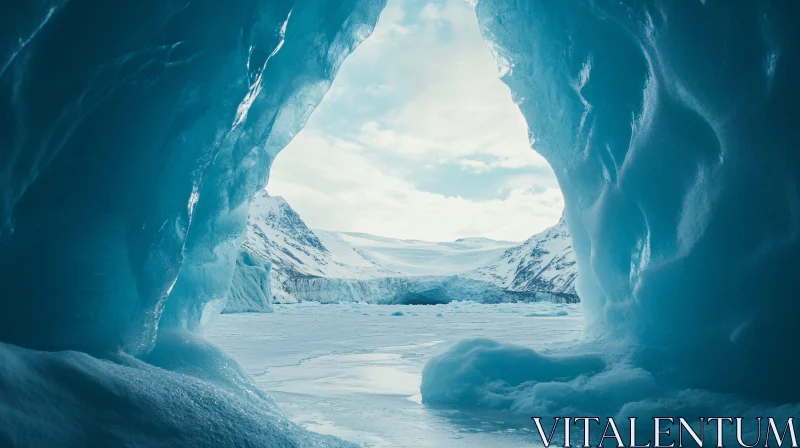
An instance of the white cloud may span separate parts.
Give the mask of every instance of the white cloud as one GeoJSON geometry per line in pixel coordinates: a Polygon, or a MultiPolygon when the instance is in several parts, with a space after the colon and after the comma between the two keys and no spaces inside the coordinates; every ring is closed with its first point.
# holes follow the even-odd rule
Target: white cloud
{"type": "Polygon", "coordinates": [[[558,218],[563,208],[563,201],[560,190],[554,186],[546,186],[533,191],[524,180],[509,183],[505,198],[480,201],[422,191],[407,181],[390,173],[371,162],[369,153],[309,132],[298,134],[297,143],[303,150],[282,152],[276,161],[269,188],[271,193],[283,195],[311,227],[363,232],[401,238],[443,241],[450,241],[460,237],[483,236],[499,239],[523,240],[536,231],[553,224],[558,218]]]}
{"type": "Polygon", "coordinates": [[[441,6],[433,3],[427,3],[422,9],[420,13],[420,19],[427,21],[433,21],[438,20],[442,18],[442,10],[441,6]]]}
{"type": "MultiPolygon", "coordinates": [[[[304,129],[275,160],[269,187],[270,193],[283,195],[310,226],[424,240],[452,240],[459,237],[476,236],[520,240],[556,222],[564,205],[561,194],[545,160],[530,149],[525,122],[506,87],[497,78],[495,61],[479,33],[473,11],[460,0],[415,5],[417,12],[401,0],[390,0],[373,34],[345,61],[331,89],[304,129]],[[517,170],[521,174],[510,177],[494,198],[478,200],[467,195],[448,195],[422,190],[402,175],[411,167],[439,177],[439,169],[448,165],[460,167],[471,176],[488,175],[496,169],[517,170]]],[[[474,182],[474,178],[453,179],[455,191],[461,182],[474,182]]]]}
{"type": "MultiPolygon", "coordinates": [[[[421,21],[412,25],[400,25],[407,15],[401,12],[403,1],[390,2],[374,34],[347,60],[340,76],[353,66],[372,68],[380,76],[381,97],[390,89],[402,98],[401,103],[388,105],[380,117],[373,118],[362,128],[364,144],[373,145],[374,149],[432,158],[441,163],[453,162],[460,158],[479,155],[489,156],[503,161],[502,167],[546,166],[544,159],[529,149],[526,123],[511,99],[510,91],[497,78],[495,60],[479,33],[474,12],[459,0],[450,0],[443,4],[427,3],[419,13],[421,21]],[[441,36],[444,29],[449,30],[446,37],[441,36]]],[[[373,86],[352,85],[352,90],[375,91],[373,86]]]]}
{"type": "Polygon", "coordinates": [[[491,168],[491,166],[485,162],[478,160],[467,159],[463,159],[459,161],[461,167],[467,170],[477,173],[481,173],[489,171],[491,168]]]}

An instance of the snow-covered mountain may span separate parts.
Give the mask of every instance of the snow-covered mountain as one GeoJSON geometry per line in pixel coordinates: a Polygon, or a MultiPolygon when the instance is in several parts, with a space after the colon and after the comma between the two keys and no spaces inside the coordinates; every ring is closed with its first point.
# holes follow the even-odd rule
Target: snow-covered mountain
{"type": "Polygon", "coordinates": [[[408,276],[429,275],[456,275],[479,268],[498,258],[507,250],[519,244],[514,242],[499,241],[481,237],[460,239],[453,242],[431,242],[416,240],[405,240],[352,232],[336,232],[320,230],[313,230],[326,243],[333,240],[350,247],[384,267],[408,276]]]}
{"type": "Polygon", "coordinates": [[[236,269],[226,312],[270,311],[272,301],[280,303],[311,300],[323,302],[362,301],[381,303],[435,303],[456,300],[471,300],[487,302],[550,300],[577,301],[574,286],[576,271],[570,238],[563,220],[553,227],[534,236],[522,244],[479,237],[460,239],[454,242],[432,242],[397,239],[357,233],[311,230],[282,197],[268,195],[265,191],[260,193],[251,205],[247,237],[236,269]]]}
{"type": "Polygon", "coordinates": [[[578,298],[576,290],[577,268],[571,239],[563,216],[557,224],[533,236],[522,244],[509,249],[495,261],[465,274],[467,277],[492,283],[510,291],[551,293],[572,301],[578,298]]]}
{"type": "Polygon", "coordinates": [[[248,232],[237,267],[225,312],[268,311],[269,302],[291,302],[297,300],[287,293],[285,287],[290,280],[300,278],[338,278],[361,279],[401,275],[376,263],[333,236],[323,234],[321,239],[307,227],[300,217],[282,197],[269,195],[266,191],[261,191],[252,203],[248,220],[248,232]],[[271,291],[261,288],[263,298],[253,303],[252,292],[260,284],[270,283],[264,281],[267,275],[272,279],[271,291]],[[251,270],[251,265],[272,265],[261,270],[262,279],[250,274],[243,274],[243,270],[251,270]],[[238,294],[246,290],[250,294],[238,294]],[[245,282],[247,286],[236,283],[245,282]]]}

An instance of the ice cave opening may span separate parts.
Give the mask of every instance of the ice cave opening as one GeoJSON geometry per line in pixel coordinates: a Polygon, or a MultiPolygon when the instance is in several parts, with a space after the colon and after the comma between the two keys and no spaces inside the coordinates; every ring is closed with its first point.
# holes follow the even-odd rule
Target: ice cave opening
{"type": "MultiPolygon", "coordinates": [[[[563,199],[556,179],[546,160],[532,149],[526,122],[499,77],[496,60],[480,33],[473,9],[461,0],[425,2],[389,0],[372,34],[342,64],[328,91],[303,127],[271,163],[269,184],[251,201],[247,229],[223,313],[206,328],[205,337],[235,358],[293,421],[313,430],[355,442],[399,447],[451,445],[457,438],[462,445],[494,447],[526,446],[534,439],[522,409],[512,413],[509,397],[486,402],[485,394],[504,395],[500,390],[483,391],[479,380],[441,375],[454,367],[448,348],[479,358],[511,350],[515,362],[477,373],[493,382],[523,383],[523,370],[537,366],[538,352],[581,339],[583,319],[576,286],[577,268],[563,212],[563,199]],[[479,425],[474,419],[505,422],[479,425]],[[257,342],[265,336],[273,340],[268,345],[257,342]],[[442,384],[460,384],[460,391],[442,384]]],[[[567,360],[544,365],[567,371],[580,365],[595,371],[601,363],[595,356],[577,363],[567,360]]]]}
{"type": "MultiPolygon", "coordinates": [[[[0,446],[353,446],[340,438],[315,434],[288,420],[236,361],[198,334],[224,309],[237,264],[263,268],[252,258],[240,256],[251,198],[267,184],[271,162],[305,124],[350,53],[370,35],[386,3],[380,0],[199,2],[195,1],[8,0],[0,5],[0,298],[0,446]]],[[[428,363],[422,375],[421,398],[431,404],[533,415],[694,416],[796,416],[800,397],[794,344],[799,311],[794,278],[800,259],[800,173],[798,121],[800,54],[800,3],[791,1],[478,0],[470,4],[515,102],[559,182],[579,273],[576,288],[585,318],[585,340],[546,352],[482,339],[458,344],[428,363]]]]}
{"type": "Polygon", "coordinates": [[[251,204],[247,236],[226,311],[257,311],[270,305],[259,305],[252,292],[268,282],[258,280],[254,288],[238,287],[237,280],[253,277],[244,271],[267,275],[261,266],[270,263],[271,297],[276,304],[301,301],[430,304],[469,300],[486,303],[545,300],[577,303],[575,262],[563,214],[563,198],[550,165],[530,147],[527,126],[505,85],[498,79],[495,59],[481,36],[472,7],[458,0],[434,2],[388,1],[372,35],[354,51],[342,65],[329,90],[303,128],[275,158],[266,190],[258,193],[251,204]]]}

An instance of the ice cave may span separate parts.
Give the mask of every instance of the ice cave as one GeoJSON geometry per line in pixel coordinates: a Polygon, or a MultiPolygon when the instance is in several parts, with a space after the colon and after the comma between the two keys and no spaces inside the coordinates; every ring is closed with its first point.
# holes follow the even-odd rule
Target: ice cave
{"type": "MultiPolygon", "coordinates": [[[[204,340],[200,333],[225,307],[237,263],[253,267],[252,259],[240,258],[250,202],[268,182],[272,161],[302,128],[330,86],[344,60],[371,33],[386,3],[380,0],[272,0],[196,1],[4,0],[0,5],[0,273],[3,309],[0,318],[0,446],[217,446],[322,447],[353,446],[337,437],[319,435],[291,422],[229,355],[204,340]]],[[[421,399],[433,406],[502,408],[540,416],[790,416],[800,414],[800,385],[796,380],[795,329],[800,313],[791,279],[800,265],[800,178],[798,118],[800,58],[800,3],[789,0],[564,0],[478,0],[470,3],[504,81],[528,124],[531,143],[551,165],[562,190],[579,273],[577,288],[585,316],[584,341],[553,354],[482,340],[465,341],[430,362],[423,373],[421,399]]]]}

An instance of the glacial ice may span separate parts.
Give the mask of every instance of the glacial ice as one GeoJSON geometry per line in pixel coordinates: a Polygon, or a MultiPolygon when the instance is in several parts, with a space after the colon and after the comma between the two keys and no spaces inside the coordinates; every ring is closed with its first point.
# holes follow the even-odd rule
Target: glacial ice
{"type": "MultiPolygon", "coordinates": [[[[529,125],[532,145],[551,163],[565,197],[567,218],[579,268],[578,289],[585,311],[588,343],[573,350],[579,359],[587,353],[600,353],[608,368],[595,375],[574,371],[575,377],[543,382],[538,371],[529,372],[525,383],[508,382],[508,372],[481,369],[483,358],[456,347],[432,361],[423,378],[423,399],[432,404],[459,406],[491,405],[526,415],[609,415],[623,417],[797,414],[800,389],[792,374],[798,366],[792,342],[800,311],[791,279],[800,259],[800,204],[798,192],[798,134],[789,132],[800,96],[796,80],[799,68],[798,5],[785,2],[514,2],[483,0],[475,5],[482,31],[496,55],[502,74],[529,125]],[[770,408],[768,401],[788,404],[770,408]]],[[[528,356],[552,356],[529,351],[528,356]]]]}
{"type": "MultiPolygon", "coordinates": [[[[224,307],[252,195],[265,185],[272,160],[301,127],[324,94],[342,61],[370,32],[384,3],[380,0],[194,2],[187,0],[102,1],[10,0],[0,5],[0,277],[3,287],[0,317],[2,412],[0,442],[65,444],[80,436],[115,441],[135,435],[153,440],[168,434],[186,445],[243,445],[279,436],[280,417],[269,411],[268,400],[241,382],[225,382],[236,368],[214,356],[192,356],[206,350],[201,342],[175,344],[173,329],[197,330],[224,307]],[[35,420],[17,409],[48,409],[35,420]],[[165,359],[183,359],[187,364],[154,367],[165,359]]],[[[588,337],[604,355],[630,353],[630,370],[605,360],[608,370],[591,375],[601,364],[579,353],[568,361],[487,345],[476,352],[519,357],[542,369],[546,379],[564,362],[564,380],[537,382],[550,388],[538,403],[567,403],[591,385],[599,401],[629,409],[676,402],[687,391],[643,401],[603,380],[620,371],[641,375],[644,391],[704,389],[712,397],[741,396],[784,403],[800,401],[794,341],[800,309],[794,280],[800,256],[799,122],[800,3],[792,1],[479,0],[474,4],[482,33],[496,55],[500,72],[531,129],[531,144],[550,162],[562,188],[580,274],[578,289],[585,307],[588,337]]],[[[441,373],[473,358],[456,352],[446,363],[432,364],[428,374],[441,373]]],[[[307,435],[289,444],[327,446],[307,435]]],[[[479,371],[466,385],[494,373],[479,371]]]]}
{"type": "Polygon", "coordinates": [[[30,2],[14,0],[4,5],[3,69],[0,94],[2,187],[0,273],[5,287],[3,300],[14,305],[12,312],[0,314],[0,340],[37,349],[78,349],[96,352],[122,347],[133,354],[147,351],[154,343],[158,326],[197,328],[224,305],[251,196],[265,185],[273,157],[301,127],[325,92],[345,56],[369,34],[383,5],[381,1],[308,2],[244,0],[233,3],[213,4],[185,1],[113,2],[30,2]]]}
{"type": "Polygon", "coordinates": [[[231,282],[225,307],[222,312],[272,312],[272,294],[270,277],[271,263],[245,248],[239,255],[231,282]]]}
{"type": "Polygon", "coordinates": [[[317,301],[321,303],[336,303],[344,301],[364,301],[369,303],[419,305],[434,304],[465,300],[479,300],[484,303],[496,303],[522,301],[574,301],[573,297],[553,293],[529,291],[525,292],[511,291],[497,285],[465,276],[419,276],[417,277],[395,277],[368,279],[364,280],[310,277],[294,279],[286,283],[287,291],[294,297],[301,301],[317,301]]]}
{"type": "MultiPolygon", "coordinates": [[[[524,382],[508,381],[509,372],[485,368],[485,348],[455,347],[430,363],[423,377],[423,399],[434,405],[491,406],[527,415],[609,415],[623,417],[797,414],[800,388],[792,376],[799,363],[791,348],[800,310],[791,278],[800,260],[800,206],[798,149],[800,134],[790,132],[800,94],[796,81],[800,66],[799,6],[788,2],[516,2],[481,0],[475,5],[481,29],[496,56],[501,74],[528,122],[532,146],[551,163],[565,197],[566,214],[579,268],[578,291],[585,309],[587,344],[557,356],[601,354],[607,368],[593,375],[578,370],[556,381],[542,381],[540,370],[529,371],[524,382]],[[770,408],[767,402],[788,403],[770,408]]],[[[491,350],[513,352],[520,349],[499,344],[491,350]]],[[[528,349],[527,358],[550,357],[528,349]]]]}
{"type": "Polygon", "coordinates": [[[792,378],[799,363],[791,348],[800,309],[792,279],[800,260],[800,205],[798,149],[800,134],[790,130],[797,118],[800,8],[796,2],[622,1],[567,2],[480,0],[476,7],[479,23],[500,64],[502,74],[529,126],[533,147],[550,162],[561,186],[580,272],[578,290],[585,307],[589,337],[610,341],[627,341],[636,363],[652,372],[663,385],[704,388],[785,402],[800,400],[800,384],[792,378]],[[780,360],[781,367],[765,369],[760,360],[780,360]]]}
{"type": "Polygon", "coordinates": [[[3,286],[0,324],[3,358],[0,391],[0,440],[23,446],[109,445],[130,444],[182,446],[336,446],[330,438],[313,436],[280,418],[267,396],[241,382],[227,383],[237,368],[232,360],[220,367],[213,357],[195,357],[199,344],[173,344],[169,336],[176,329],[196,330],[224,308],[251,197],[266,184],[271,161],[301,127],[324,94],[344,58],[370,33],[384,4],[381,0],[324,1],[240,0],[229,2],[195,2],[187,0],[104,1],[10,0],[0,4],[0,282],[3,286]],[[167,353],[159,359],[180,359],[192,364],[154,367],[156,353],[167,353]]]}

